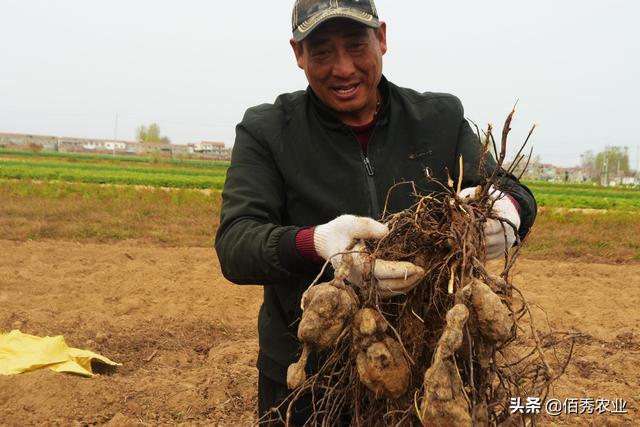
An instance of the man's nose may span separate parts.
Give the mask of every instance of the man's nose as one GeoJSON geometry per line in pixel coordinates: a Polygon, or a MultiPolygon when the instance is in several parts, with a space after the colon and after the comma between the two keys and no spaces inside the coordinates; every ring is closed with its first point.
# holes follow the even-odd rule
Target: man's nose
{"type": "Polygon", "coordinates": [[[333,66],[333,72],[334,76],[344,78],[352,76],[355,72],[356,68],[352,57],[347,51],[343,49],[339,49],[336,55],[335,60],[333,66]]]}

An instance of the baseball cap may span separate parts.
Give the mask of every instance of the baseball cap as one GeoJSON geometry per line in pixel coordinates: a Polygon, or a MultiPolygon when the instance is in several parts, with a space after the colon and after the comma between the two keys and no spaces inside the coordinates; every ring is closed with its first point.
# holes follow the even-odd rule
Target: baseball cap
{"type": "Polygon", "coordinates": [[[296,0],[294,5],[292,17],[292,23],[293,39],[299,42],[307,36],[320,24],[330,19],[337,18],[347,18],[373,28],[379,28],[380,25],[374,0],[296,0]]]}

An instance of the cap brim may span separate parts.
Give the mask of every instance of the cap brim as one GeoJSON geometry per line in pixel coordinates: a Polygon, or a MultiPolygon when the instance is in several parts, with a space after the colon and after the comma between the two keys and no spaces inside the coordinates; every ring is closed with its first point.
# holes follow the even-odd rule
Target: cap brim
{"type": "Polygon", "coordinates": [[[380,22],[378,18],[361,10],[351,8],[339,7],[325,10],[310,17],[293,30],[293,36],[294,40],[300,42],[312,32],[316,27],[330,19],[341,18],[350,19],[372,28],[380,28],[380,22]]]}

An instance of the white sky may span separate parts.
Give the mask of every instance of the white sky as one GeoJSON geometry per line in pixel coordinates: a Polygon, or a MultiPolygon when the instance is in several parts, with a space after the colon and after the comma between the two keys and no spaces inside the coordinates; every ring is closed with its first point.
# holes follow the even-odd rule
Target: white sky
{"type": "MultiPolygon", "coordinates": [[[[273,101],[278,94],[307,87],[303,72],[296,67],[289,44],[292,0],[252,0],[240,1],[198,0],[173,1],[157,0],[0,0],[0,131],[80,137],[114,138],[117,113],[119,139],[134,139],[136,126],[156,121],[175,144],[219,139],[232,146],[236,124],[250,105],[273,101]]],[[[516,99],[520,99],[512,134],[513,152],[534,122],[540,125],[532,140],[535,152],[546,162],[567,166],[578,164],[582,152],[602,150],[606,145],[628,146],[635,166],[640,112],[640,3],[636,0],[540,0],[533,2],[498,0],[441,2],[418,0],[377,0],[380,17],[387,22],[389,51],[385,57],[384,74],[394,83],[419,90],[450,92],[462,99],[468,117],[483,126],[492,121],[499,128],[516,99]]]]}

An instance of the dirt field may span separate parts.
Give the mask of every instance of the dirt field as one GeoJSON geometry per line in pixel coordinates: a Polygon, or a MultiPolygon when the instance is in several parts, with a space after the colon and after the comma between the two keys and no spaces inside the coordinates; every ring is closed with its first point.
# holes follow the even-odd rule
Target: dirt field
{"type": "MultiPolygon", "coordinates": [[[[101,244],[82,244],[57,241],[0,241],[0,331],[15,329],[38,335],[64,335],[70,346],[93,350],[124,364],[90,379],[44,370],[0,379],[0,425],[100,425],[117,426],[173,424],[200,425],[249,425],[255,420],[256,392],[256,318],[261,299],[261,288],[233,286],[223,279],[213,250],[193,247],[169,248],[135,243],[101,244]]],[[[626,399],[628,415],[589,415],[546,418],[544,425],[640,425],[640,274],[640,264],[612,265],[576,262],[555,262],[522,258],[516,270],[515,284],[524,290],[531,303],[544,308],[554,329],[567,331],[577,338],[573,363],[550,396],[556,398],[626,399]]],[[[541,331],[545,314],[536,309],[541,331]]]]}

